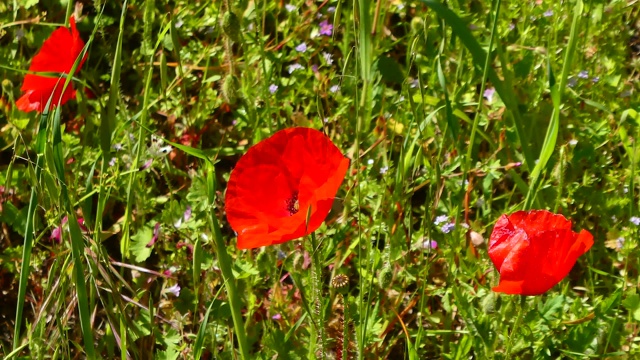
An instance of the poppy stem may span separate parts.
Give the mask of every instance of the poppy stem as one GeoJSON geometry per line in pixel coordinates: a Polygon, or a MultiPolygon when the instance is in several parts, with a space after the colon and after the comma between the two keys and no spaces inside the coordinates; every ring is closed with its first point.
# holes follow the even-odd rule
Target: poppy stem
{"type": "Polygon", "coordinates": [[[506,359],[510,358],[510,355],[514,338],[522,320],[524,312],[524,308],[526,304],[526,296],[521,295],[519,296],[520,300],[518,306],[517,312],[518,312],[516,319],[510,332],[506,348],[506,359]]]}
{"type": "MultiPolygon", "coordinates": [[[[241,359],[245,360],[250,358],[243,318],[241,312],[241,300],[237,291],[235,278],[232,269],[231,259],[227,251],[218,220],[214,211],[211,211],[211,215],[209,218],[209,223],[214,236],[214,240],[219,267],[221,270],[232,315],[233,322],[241,359]]],[[[215,177],[213,165],[208,162],[207,171],[207,184],[209,205],[213,207],[215,199],[215,177]]]]}
{"type": "Polygon", "coordinates": [[[310,233],[311,243],[312,267],[311,278],[312,276],[313,289],[315,316],[317,320],[317,330],[320,334],[315,334],[319,342],[318,347],[321,354],[321,359],[325,359],[325,353],[324,349],[325,343],[325,337],[323,313],[322,296],[322,271],[323,267],[319,256],[316,238],[314,232],[310,233]]]}

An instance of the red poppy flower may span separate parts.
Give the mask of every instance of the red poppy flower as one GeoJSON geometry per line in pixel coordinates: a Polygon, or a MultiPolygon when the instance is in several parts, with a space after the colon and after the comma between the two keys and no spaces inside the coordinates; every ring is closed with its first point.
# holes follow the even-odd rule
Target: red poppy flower
{"type": "MultiPolygon", "coordinates": [[[[60,77],[50,77],[31,74],[26,75],[21,89],[24,94],[16,103],[18,109],[27,112],[34,111],[43,112],[49,98],[53,95],[51,103],[52,106],[62,105],[77,95],[71,83],[63,93],[63,88],[66,76],[71,70],[77,58],[85,45],[77,30],[73,15],[70,19],[70,28],[61,27],[55,30],[43,44],[40,50],[33,59],[29,68],[29,72],[45,72],[60,73],[60,77]]],[[[82,66],[85,57],[76,69],[77,73],[82,66]]]]}
{"type": "Polygon", "coordinates": [[[572,223],[561,215],[551,213],[545,210],[533,210],[531,211],[519,211],[509,215],[502,215],[497,222],[490,237],[488,253],[494,265],[500,274],[500,281],[498,286],[492,290],[509,294],[534,295],[539,295],[549,290],[568,275],[578,258],[593,246],[593,237],[586,229],[577,234],[571,230],[572,223]]]}
{"type": "Polygon", "coordinates": [[[335,196],[347,172],[349,161],[331,141],[328,137],[319,131],[308,128],[297,127],[278,131],[274,135],[250,148],[244,156],[240,158],[228,181],[225,202],[225,208],[230,225],[238,234],[238,249],[247,249],[281,243],[308,235],[319,227],[329,213],[335,196]]]}

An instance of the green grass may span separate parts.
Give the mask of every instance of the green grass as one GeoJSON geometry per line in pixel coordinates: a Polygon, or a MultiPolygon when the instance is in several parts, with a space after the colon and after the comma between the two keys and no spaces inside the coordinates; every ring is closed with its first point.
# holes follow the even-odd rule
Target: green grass
{"type": "Polygon", "coordinates": [[[131,358],[135,359],[222,358],[458,359],[635,358],[640,354],[636,325],[640,318],[638,238],[638,161],[640,66],[640,6],[632,0],[554,2],[408,1],[212,1],[202,2],[154,0],[86,3],[78,26],[89,56],[79,73],[63,80],[79,89],[77,99],[43,115],[21,113],[15,106],[29,62],[54,29],[67,21],[75,3],[36,0],[0,3],[0,72],[3,78],[0,99],[0,281],[0,353],[5,358],[131,358]],[[328,221],[311,237],[251,251],[238,251],[224,212],[224,186],[237,160],[253,144],[283,128],[305,125],[323,130],[352,162],[328,221]],[[548,209],[572,218],[575,230],[589,229],[596,245],[580,258],[568,277],[544,295],[524,298],[491,292],[499,280],[485,249],[494,224],[501,214],[528,208],[548,209]],[[241,26],[224,31],[223,20],[230,6],[241,26]],[[331,36],[319,35],[321,20],[334,25],[331,36]],[[65,216],[61,244],[50,238],[65,216]],[[331,282],[337,275],[349,279],[343,287],[331,282]],[[163,156],[158,148],[171,144],[174,151],[163,156]],[[470,233],[486,242],[474,247],[470,233]],[[431,239],[439,245],[434,249],[422,247],[431,239]]]}

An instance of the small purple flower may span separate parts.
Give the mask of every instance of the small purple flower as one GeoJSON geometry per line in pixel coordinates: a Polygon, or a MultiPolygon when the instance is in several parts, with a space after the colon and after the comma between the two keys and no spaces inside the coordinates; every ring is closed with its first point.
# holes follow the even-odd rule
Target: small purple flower
{"type": "Polygon", "coordinates": [[[177,284],[174,285],[166,289],[166,292],[169,293],[173,294],[174,296],[179,297],[180,295],[181,287],[177,284]]]}
{"type": "Polygon", "coordinates": [[[573,77],[570,77],[568,80],[567,85],[568,87],[573,88],[577,83],[577,78],[573,77]]]}
{"type": "Polygon", "coordinates": [[[123,149],[123,145],[121,143],[117,143],[113,145],[114,150],[119,151],[121,151],[123,149]]]}
{"type": "Polygon", "coordinates": [[[492,102],[495,92],[495,88],[493,87],[488,87],[490,88],[486,88],[483,94],[483,96],[487,101],[492,102]]]}
{"type": "Polygon", "coordinates": [[[185,211],[183,215],[184,221],[187,222],[191,217],[192,213],[192,209],[190,205],[187,205],[185,211]]]}
{"type": "Polygon", "coordinates": [[[550,10],[545,11],[543,14],[544,17],[550,17],[554,15],[553,10],[549,9],[550,10]]]}
{"type": "Polygon", "coordinates": [[[290,4],[286,4],[285,7],[286,11],[290,13],[295,11],[298,8],[295,6],[290,4]]]}
{"type": "Polygon", "coordinates": [[[339,91],[340,90],[340,86],[338,85],[334,85],[332,86],[331,86],[329,90],[331,93],[335,93],[339,91]]]}
{"type": "Polygon", "coordinates": [[[282,318],[281,314],[279,313],[278,313],[272,316],[273,321],[274,320],[281,320],[282,318]]]}
{"type": "Polygon", "coordinates": [[[589,78],[588,71],[584,70],[582,71],[580,71],[578,75],[577,74],[578,78],[583,79],[587,79],[589,78]]]}
{"type": "Polygon", "coordinates": [[[269,87],[269,92],[272,94],[276,93],[277,89],[278,91],[278,86],[274,84],[271,84],[269,87]]]}
{"type": "Polygon", "coordinates": [[[455,223],[451,222],[452,223],[448,223],[442,226],[441,231],[446,234],[450,233],[455,227],[455,223]]]}
{"type": "Polygon", "coordinates": [[[295,71],[298,70],[303,69],[305,68],[301,65],[297,63],[295,63],[293,64],[288,66],[288,70],[289,74],[291,74],[295,71]]]}
{"type": "Polygon", "coordinates": [[[616,240],[616,246],[619,250],[623,248],[625,240],[623,237],[618,237],[616,240]]]}
{"type": "Polygon", "coordinates": [[[50,239],[51,240],[58,244],[60,244],[62,241],[62,230],[61,226],[54,228],[51,234],[50,239]]]}
{"type": "Polygon", "coordinates": [[[336,9],[334,6],[331,6],[327,8],[327,13],[334,13],[336,9]]]}
{"type": "Polygon", "coordinates": [[[598,83],[600,79],[598,76],[594,76],[592,79],[593,84],[594,83],[598,83]]]}
{"type": "Polygon", "coordinates": [[[441,215],[435,218],[434,225],[438,225],[440,224],[448,221],[448,216],[446,215],[441,215]]]}
{"type": "Polygon", "coordinates": [[[142,171],[147,169],[150,168],[153,162],[153,159],[148,159],[139,170],[142,171]]]}
{"type": "Polygon", "coordinates": [[[332,36],[333,27],[334,26],[327,21],[329,20],[325,20],[319,23],[320,29],[319,34],[322,35],[328,36],[332,36]]]}
{"type": "Polygon", "coordinates": [[[511,22],[508,27],[509,30],[512,31],[514,30],[516,26],[515,23],[511,22]]]}
{"type": "Polygon", "coordinates": [[[640,224],[640,217],[634,216],[630,218],[630,222],[637,226],[639,226],[640,224]]]}
{"type": "Polygon", "coordinates": [[[332,54],[326,52],[322,52],[322,56],[324,59],[327,65],[332,65],[333,63],[332,54]]]}
{"type": "Polygon", "coordinates": [[[146,246],[148,248],[152,247],[158,239],[160,232],[160,223],[158,222],[154,225],[153,236],[151,240],[146,246]]]}
{"type": "Polygon", "coordinates": [[[109,162],[109,166],[112,167],[116,164],[116,158],[114,157],[112,158],[111,158],[109,162]]]}
{"type": "Polygon", "coordinates": [[[422,243],[422,248],[428,250],[432,250],[437,248],[438,247],[438,243],[434,240],[427,240],[422,243]]]}
{"type": "Polygon", "coordinates": [[[420,85],[420,83],[418,79],[415,79],[410,82],[410,88],[418,88],[420,85]]]}
{"type": "Polygon", "coordinates": [[[384,175],[385,174],[386,174],[389,169],[389,167],[387,166],[382,166],[380,169],[380,174],[384,175]]]}
{"type": "Polygon", "coordinates": [[[307,51],[307,44],[303,42],[304,43],[299,44],[295,49],[297,51],[303,53],[307,51]]]}
{"type": "Polygon", "coordinates": [[[317,64],[313,64],[311,68],[314,73],[317,73],[318,71],[318,66],[317,64]]]}

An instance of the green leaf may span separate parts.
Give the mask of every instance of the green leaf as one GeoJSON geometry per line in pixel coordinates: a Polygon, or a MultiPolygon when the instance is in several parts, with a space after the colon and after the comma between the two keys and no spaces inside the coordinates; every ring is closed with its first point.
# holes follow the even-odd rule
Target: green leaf
{"type": "Polygon", "coordinates": [[[146,226],[139,230],[136,234],[131,237],[132,241],[130,250],[134,257],[136,262],[143,262],[150,256],[152,251],[152,247],[147,247],[153,236],[153,228],[146,226]]]}
{"type": "Polygon", "coordinates": [[[628,296],[622,301],[622,304],[629,312],[636,321],[640,321],[640,295],[636,294],[632,294],[628,296]]]}
{"type": "Polygon", "coordinates": [[[557,313],[561,311],[565,298],[563,295],[558,295],[548,299],[540,309],[540,316],[547,320],[551,320],[555,318],[557,313]]]}

